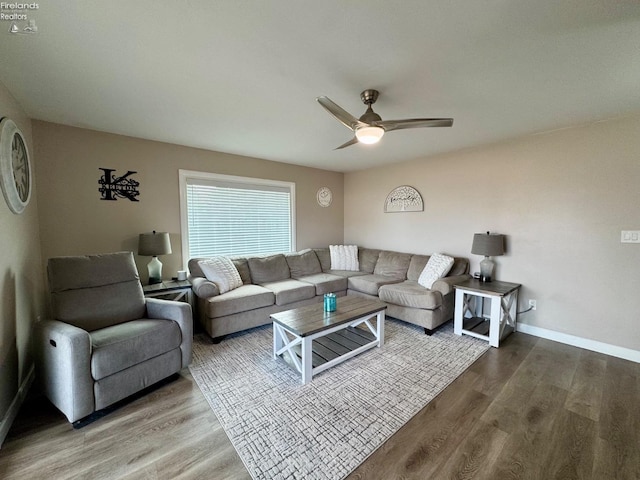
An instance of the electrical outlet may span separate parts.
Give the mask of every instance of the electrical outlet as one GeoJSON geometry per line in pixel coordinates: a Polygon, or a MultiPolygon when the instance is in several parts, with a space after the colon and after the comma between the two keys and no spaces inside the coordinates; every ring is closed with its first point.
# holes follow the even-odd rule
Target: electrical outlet
{"type": "Polygon", "coordinates": [[[532,299],[530,299],[529,302],[529,308],[530,306],[532,310],[536,310],[537,306],[537,301],[532,299]]]}

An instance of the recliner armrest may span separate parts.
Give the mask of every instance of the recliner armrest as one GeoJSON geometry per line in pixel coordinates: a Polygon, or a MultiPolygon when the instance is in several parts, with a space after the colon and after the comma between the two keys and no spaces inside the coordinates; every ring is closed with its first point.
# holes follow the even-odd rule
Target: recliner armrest
{"type": "Polygon", "coordinates": [[[182,354],[182,368],[186,367],[191,363],[192,355],[193,329],[192,311],[190,305],[184,302],[172,301],[153,298],[145,298],[147,310],[147,314],[149,318],[171,320],[177,322],[182,334],[182,341],[180,346],[182,354]]]}
{"type": "Polygon", "coordinates": [[[462,282],[471,278],[471,275],[467,274],[463,274],[461,275],[449,276],[441,278],[435,281],[432,286],[430,290],[435,290],[440,292],[444,295],[454,292],[454,284],[462,282]]]}
{"type": "Polygon", "coordinates": [[[35,340],[36,360],[43,389],[48,397],[67,417],[71,423],[92,413],[95,408],[94,390],[93,386],[94,382],[91,373],[91,342],[89,333],[81,328],[56,320],[46,320],[35,324],[35,340]]]}

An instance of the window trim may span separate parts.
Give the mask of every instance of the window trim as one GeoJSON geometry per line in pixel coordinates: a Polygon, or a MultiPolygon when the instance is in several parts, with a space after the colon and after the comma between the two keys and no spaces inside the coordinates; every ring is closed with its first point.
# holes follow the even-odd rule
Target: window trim
{"type": "Polygon", "coordinates": [[[179,182],[180,220],[182,251],[182,260],[183,268],[187,269],[190,257],[188,230],[187,195],[187,184],[189,180],[204,181],[215,181],[246,186],[247,184],[267,186],[281,188],[288,188],[290,192],[291,243],[292,251],[296,251],[296,196],[295,183],[283,181],[258,178],[254,177],[247,177],[198,171],[179,169],[179,182]]]}

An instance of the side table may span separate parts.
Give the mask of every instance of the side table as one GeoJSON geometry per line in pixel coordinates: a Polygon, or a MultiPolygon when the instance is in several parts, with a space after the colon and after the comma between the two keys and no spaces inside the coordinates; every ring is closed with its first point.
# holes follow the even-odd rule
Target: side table
{"type": "Polygon", "coordinates": [[[454,285],[455,293],[454,333],[458,335],[466,334],[489,341],[490,345],[497,348],[501,339],[516,329],[517,306],[518,294],[521,284],[498,281],[482,282],[477,279],[471,279],[454,285]],[[484,308],[484,299],[490,299],[490,313],[485,315],[484,308]]]}
{"type": "Polygon", "coordinates": [[[192,288],[191,283],[187,280],[180,281],[170,280],[160,283],[142,286],[145,297],[165,299],[175,301],[183,301],[189,303],[193,308],[192,299],[192,288]]]}

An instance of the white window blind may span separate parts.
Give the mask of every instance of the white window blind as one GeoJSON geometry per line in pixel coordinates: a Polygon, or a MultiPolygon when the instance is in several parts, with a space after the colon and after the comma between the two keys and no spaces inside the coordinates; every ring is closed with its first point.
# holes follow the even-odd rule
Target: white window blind
{"type": "Polygon", "coordinates": [[[293,211],[294,184],[286,182],[279,182],[248,178],[180,171],[181,197],[183,217],[183,249],[188,249],[185,261],[194,257],[208,257],[218,255],[257,255],[289,252],[295,249],[293,211]]]}

